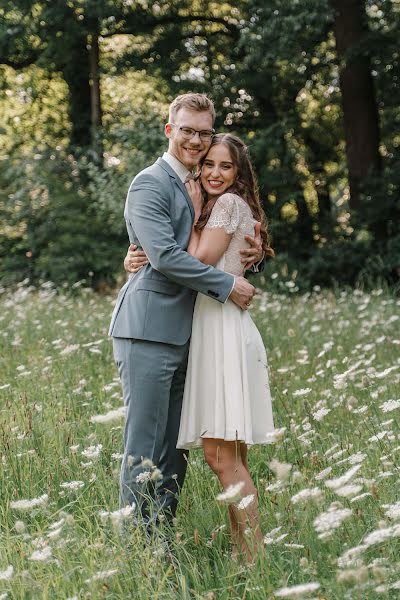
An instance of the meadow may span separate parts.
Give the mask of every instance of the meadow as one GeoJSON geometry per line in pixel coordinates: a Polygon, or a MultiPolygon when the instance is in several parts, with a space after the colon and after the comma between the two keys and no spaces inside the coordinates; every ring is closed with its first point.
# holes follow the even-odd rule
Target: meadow
{"type": "Polygon", "coordinates": [[[270,445],[250,449],[250,465],[259,490],[265,554],[250,568],[231,559],[225,506],[216,499],[221,490],[198,451],[192,453],[175,529],[174,560],[168,561],[158,543],[148,544],[138,531],[128,544],[120,532],[124,517],[118,510],[118,480],[122,449],[123,413],[121,391],[106,332],[114,297],[100,296],[78,284],[73,289],[57,290],[49,283],[35,290],[26,282],[13,290],[0,289],[0,486],[0,599],[54,598],[59,599],[112,598],[224,600],[298,598],[326,600],[400,598],[400,499],[399,300],[383,290],[319,291],[306,294],[288,293],[260,292],[251,312],[262,334],[269,359],[276,431],[270,445]]]}

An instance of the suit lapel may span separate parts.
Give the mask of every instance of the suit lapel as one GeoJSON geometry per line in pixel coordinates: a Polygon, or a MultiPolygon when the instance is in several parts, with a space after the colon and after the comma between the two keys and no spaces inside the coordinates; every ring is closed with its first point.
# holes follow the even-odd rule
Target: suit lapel
{"type": "Polygon", "coordinates": [[[193,220],[195,215],[194,210],[193,204],[184,184],[177,174],[167,162],[161,158],[158,158],[156,162],[158,164],[167,172],[174,181],[175,185],[177,185],[183,194],[190,210],[193,220]]]}

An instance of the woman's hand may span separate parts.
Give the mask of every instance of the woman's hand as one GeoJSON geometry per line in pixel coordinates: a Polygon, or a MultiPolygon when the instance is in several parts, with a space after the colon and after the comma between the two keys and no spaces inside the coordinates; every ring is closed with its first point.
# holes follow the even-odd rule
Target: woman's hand
{"type": "Polygon", "coordinates": [[[142,267],[149,263],[147,256],[144,251],[138,250],[136,245],[131,244],[128,249],[127,254],[124,260],[124,267],[127,272],[131,273],[135,273],[139,271],[142,267]]]}
{"type": "Polygon", "coordinates": [[[192,201],[195,213],[195,223],[199,219],[204,203],[200,183],[193,179],[189,179],[185,184],[187,190],[192,201]]]}

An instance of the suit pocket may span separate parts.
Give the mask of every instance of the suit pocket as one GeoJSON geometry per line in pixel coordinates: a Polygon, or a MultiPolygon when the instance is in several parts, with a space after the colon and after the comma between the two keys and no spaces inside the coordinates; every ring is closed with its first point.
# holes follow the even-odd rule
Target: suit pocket
{"type": "Polygon", "coordinates": [[[174,283],[166,281],[167,282],[150,279],[141,279],[135,287],[135,290],[142,290],[151,291],[164,294],[173,296],[178,294],[181,289],[181,287],[174,283]]]}

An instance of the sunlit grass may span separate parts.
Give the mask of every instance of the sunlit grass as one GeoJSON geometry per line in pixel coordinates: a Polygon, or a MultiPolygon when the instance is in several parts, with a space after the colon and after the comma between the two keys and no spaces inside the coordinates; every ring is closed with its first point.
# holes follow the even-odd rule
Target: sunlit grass
{"type": "Polygon", "coordinates": [[[287,428],[277,444],[250,449],[250,463],[259,490],[263,530],[266,537],[265,554],[251,570],[231,560],[225,509],[214,499],[221,490],[199,453],[193,451],[176,525],[175,560],[168,563],[159,546],[146,544],[140,532],[133,533],[129,545],[109,519],[101,518],[100,512],[118,510],[118,481],[122,444],[122,417],[103,422],[91,421],[92,416],[105,415],[122,407],[121,391],[106,332],[113,301],[111,297],[100,297],[85,289],[73,296],[57,293],[48,285],[37,291],[22,286],[14,293],[3,291],[0,297],[0,438],[1,442],[0,571],[0,598],[70,598],[251,599],[272,598],[279,588],[316,582],[320,589],[304,594],[308,598],[394,598],[400,585],[400,506],[399,466],[400,442],[398,394],[400,333],[398,315],[399,302],[379,290],[371,293],[352,292],[293,295],[260,294],[252,312],[268,349],[276,428],[287,428]],[[292,465],[288,478],[279,480],[269,466],[272,459],[292,465]],[[329,510],[346,511],[337,528],[321,514],[329,510]],[[37,499],[41,504],[25,510],[13,507],[12,502],[37,499]],[[333,481],[357,465],[361,467],[342,484],[333,481]],[[308,493],[299,491],[318,488],[313,499],[303,499],[308,493]],[[352,557],[346,551],[361,546],[352,557]],[[322,532],[317,530],[317,522],[323,522],[322,532]],[[379,529],[372,539],[367,535],[379,529]]]}

